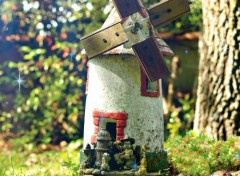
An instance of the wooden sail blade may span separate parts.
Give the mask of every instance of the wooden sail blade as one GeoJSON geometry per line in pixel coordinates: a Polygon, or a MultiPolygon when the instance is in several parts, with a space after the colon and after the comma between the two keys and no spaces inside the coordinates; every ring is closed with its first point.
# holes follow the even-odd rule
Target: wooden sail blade
{"type": "Polygon", "coordinates": [[[103,29],[101,29],[81,39],[81,41],[85,49],[89,59],[90,59],[97,56],[98,55],[106,52],[114,48],[123,44],[128,41],[128,39],[124,31],[120,22],[103,29]]]}
{"type": "Polygon", "coordinates": [[[138,1],[139,0],[113,0],[114,5],[117,10],[119,15],[121,18],[122,19],[127,17],[135,13],[140,11],[141,9],[141,7],[138,1]]]}
{"type": "Polygon", "coordinates": [[[186,13],[190,11],[189,2],[188,0],[164,0],[150,7],[148,10],[149,15],[153,26],[156,27],[160,25],[162,25],[173,20],[186,13]]]}
{"type": "Polygon", "coordinates": [[[164,61],[163,55],[162,54],[159,49],[155,40],[153,37],[150,37],[145,40],[132,46],[133,49],[143,70],[147,76],[150,81],[155,81],[169,74],[169,71],[164,61]]]}

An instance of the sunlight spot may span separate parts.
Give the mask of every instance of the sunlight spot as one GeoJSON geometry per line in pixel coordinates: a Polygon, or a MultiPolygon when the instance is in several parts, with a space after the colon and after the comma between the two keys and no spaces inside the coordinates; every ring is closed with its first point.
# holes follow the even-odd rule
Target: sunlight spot
{"type": "Polygon", "coordinates": [[[34,6],[30,3],[29,3],[25,0],[22,2],[24,11],[28,11],[34,6]]]}
{"type": "Polygon", "coordinates": [[[7,113],[6,117],[9,118],[13,117],[12,116],[12,114],[11,113],[7,113]]]}
{"type": "Polygon", "coordinates": [[[33,3],[33,8],[38,9],[39,7],[39,3],[40,2],[36,1],[34,2],[33,3]]]}
{"type": "Polygon", "coordinates": [[[52,27],[51,24],[47,24],[47,28],[50,29],[52,27]]]}
{"type": "Polygon", "coordinates": [[[60,84],[64,84],[64,80],[62,78],[60,81],[60,84]]]}
{"type": "Polygon", "coordinates": [[[111,3],[109,3],[109,4],[105,6],[104,11],[103,9],[104,14],[108,14],[112,9],[113,8],[113,4],[111,3]]]}
{"type": "Polygon", "coordinates": [[[42,20],[42,16],[40,15],[38,15],[37,18],[38,20],[42,20]]]}
{"type": "Polygon", "coordinates": [[[71,11],[67,12],[66,17],[68,18],[73,14],[70,12],[71,11]]]}
{"type": "Polygon", "coordinates": [[[39,30],[43,29],[44,27],[43,23],[39,22],[36,26],[36,29],[39,30]]]}
{"type": "Polygon", "coordinates": [[[60,7],[59,10],[61,12],[65,9],[62,7],[60,7]]]}
{"type": "Polygon", "coordinates": [[[81,7],[77,4],[76,3],[72,4],[71,8],[72,7],[74,11],[80,11],[81,9],[81,7]]]}
{"type": "Polygon", "coordinates": [[[53,14],[54,13],[58,10],[54,7],[53,9],[52,9],[53,14]]]}
{"type": "Polygon", "coordinates": [[[44,70],[47,71],[49,67],[47,66],[49,65],[44,65],[44,70]]]}
{"type": "Polygon", "coordinates": [[[26,103],[28,106],[31,104],[30,100],[27,100],[26,103]]]}
{"type": "Polygon", "coordinates": [[[63,17],[61,16],[57,18],[58,21],[64,23],[66,23],[67,20],[63,17]]]}
{"type": "Polygon", "coordinates": [[[51,23],[53,27],[57,27],[58,25],[58,24],[55,20],[51,20],[51,23]]]}
{"type": "Polygon", "coordinates": [[[21,113],[22,111],[21,107],[18,107],[17,110],[18,113],[21,113]]]}
{"type": "Polygon", "coordinates": [[[26,81],[22,79],[25,77],[21,77],[20,72],[19,71],[19,75],[17,79],[17,80],[14,81],[17,82],[18,88],[19,86],[19,92],[21,89],[21,85],[24,85],[22,84],[26,81]]]}
{"type": "Polygon", "coordinates": [[[46,36],[46,32],[44,30],[40,30],[39,35],[44,36],[46,36]]]}
{"type": "Polygon", "coordinates": [[[87,3],[86,5],[87,9],[91,11],[93,8],[92,4],[91,3],[87,3]]]}

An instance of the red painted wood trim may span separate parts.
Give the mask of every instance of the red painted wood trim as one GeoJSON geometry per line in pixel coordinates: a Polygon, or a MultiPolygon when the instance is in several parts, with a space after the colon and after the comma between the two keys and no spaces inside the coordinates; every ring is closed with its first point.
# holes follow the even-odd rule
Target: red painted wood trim
{"type": "Polygon", "coordinates": [[[93,122],[95,126],[94,127],[94,133],[91,138],[91,144],[94,144],[96,141],[97,134],[99,130],[99,125],[100,117],[105,118],[110,118],[116,120],[116,139],[119,140],[124,138],[124,129],[127,125],[127,121],[128,115],[127,113],[119,112],[106,112],[95,110],[93,112],[93,122]]]}
{"type": "Polygon", "coordinates": [[[145,8],[143,7],[141,7],[140,13],[143,18],[147,18],[148,16],[148,14],[145,8]]]}
{"type": "Polygon", "coordinates": [[[91,144],[94,144],[96,142],[97,134],[95,134],[91,136],[91,144]]]}
{"type": "Polygon", "coordinates": [[[140,72],[141,78],[141,96],[151,97],[155,97],[156,98],[160,96],[159,85],[159,81],[156,81],[156,91],[153,92],[147,91],[147,77],[141,68],[140,67],[141,74],[140,72]]]}
{"type": "Polygon", "coordinates": [[[124,128],[117,128],[116,130],[117,136],[124,136],[124,128]]]}
{"type": "Polygon", "coordinates": [[[93,113],[93,117],[100,117],[111,118],[115,120],[126,120],[128,118],[128,114],[127,113],[119,112],[113,112],[115,113],[111,112],[104,112],[95,110],[93,113]]]}
{"type": "Polygon", "coordinates": [[[116,140],[121,141],[119,140],[124,139],[124,136],[117,136],[116,140]]]}
{"type": "Polygon", "coordinates": [[[122,19],[131,15],[135,13],[140,11],[141,10],[141,6],[138,0],[130,0],[126,1],[118,0],[114,0],[112,1],[121,19],[122,19]]]}
{"type": "Polygon", "coordinates": [[[126,120],[117,120],[116,122],[116,126],[120,128],[123,128],[127,126],[126,120]]]}
{"type": "Polygon", "coordinates": [[[99,130],[99,128],[100,127],[96,126],[94,128],[94,134],[97,134],[99,130]]]}
{"type": "Polygon", "coordinates": [[[100,118],[98,117],[94,117],[93,122],[95,126],[99,126],[99,124],[100,118]]]}

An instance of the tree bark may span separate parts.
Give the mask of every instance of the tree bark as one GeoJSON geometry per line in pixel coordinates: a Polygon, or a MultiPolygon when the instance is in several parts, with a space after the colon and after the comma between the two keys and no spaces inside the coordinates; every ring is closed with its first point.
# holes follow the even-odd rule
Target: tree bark
{"type": "Polygon", "coordinates": [[[240,133],[239,126],[240,128],[240,11],[239,0],[202,0],[203,18],[203,29],[199,45],[200,59],[198,81],[198,86],[196,108],[196,114],[194,124],[194,129],[198,131],[205,132],[208,136],[212,136],[215,138],[224,140],[233,135],[239,135],[240,133]]]}

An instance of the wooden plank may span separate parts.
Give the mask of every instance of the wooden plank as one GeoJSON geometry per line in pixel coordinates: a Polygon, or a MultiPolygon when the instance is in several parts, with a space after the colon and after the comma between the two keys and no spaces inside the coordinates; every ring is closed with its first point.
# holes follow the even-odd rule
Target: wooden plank
{"type": "Polygon", "coordinates": [[[119,15],[121,18],[122,19],[128,17],[128,16],[140,11],[141,9],[141,7],[138,1],[139,0],[113,0],[114,5],[117,10],[119,15]]]}
{"type": "Polygon", "coordinates": [[[190,11],[189,2],[188,0],[164,0],[151,7],[148,10],[149,15],[152,23],[154,27],[156,27],[160,25],[162,25],[173,20],[186,13],[190,11]]]}
{"type": "Polygon", "coordinates": [[[90,59],[108,51],[114,48],[123,44],[128,41],[128,39],[120,22],[117,23],[112,25],[106,28],[102,29],[99,30],[94,33],[87,36],[81,39],[81,41],[85,49],[89,59],[90,59]]]}
{"type": "Polygon", "coordinates": [[[154,37],[150,37],[145,40],[132,46],[133,49],[143,70],[147,76],[150,81],[155,81],[169,74],[169,71],[164,61],[163,55],[162,54],[159,49],[155,40],[154,37]]]}

